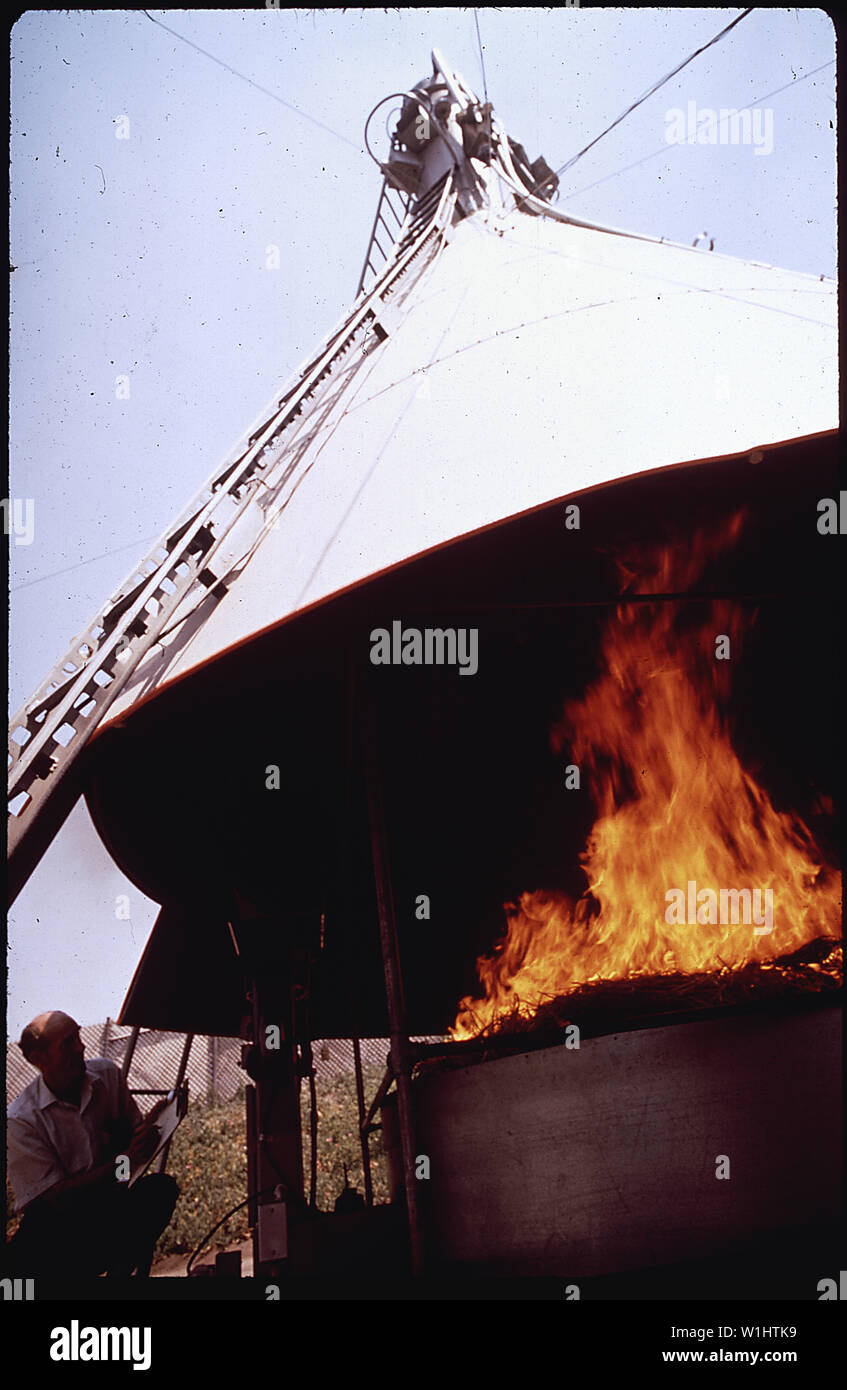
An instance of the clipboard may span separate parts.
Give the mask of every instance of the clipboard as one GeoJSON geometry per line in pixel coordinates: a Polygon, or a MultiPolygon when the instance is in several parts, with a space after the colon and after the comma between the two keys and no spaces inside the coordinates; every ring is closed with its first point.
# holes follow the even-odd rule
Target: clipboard
{"type": "Polygon", "coordinates": [[[167,1097],[167,1104],[155,1121],[154,1127],[157,1132],[156,1146],[151,1156],[133,1168],[127,1181],[127,1187],[131,1187],[148,1169],[161,1152],[164,1146],[168,1142],[186,1114],[188,1105],[188,1089],[186,1085],[170,1090],[167,1097]]]}

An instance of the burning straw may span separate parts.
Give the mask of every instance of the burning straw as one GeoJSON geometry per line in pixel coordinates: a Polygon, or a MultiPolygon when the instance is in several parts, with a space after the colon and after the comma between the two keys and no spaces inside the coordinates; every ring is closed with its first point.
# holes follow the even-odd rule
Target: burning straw
{"type": "Polygon", "coordinates": [[[686,974],[681,972],[597,981],[576,987],[567,994],[543,1002],[531,1016],[517,1005],[480,1027],[475,1036],[479,1039],[531,1033],[552,1034],[576,1023],[585,1035],[604,1033],[647,1020],[658,1023],[664,1017],[786,1003],[812,995],[834,996],[842,987],[842,942],[831,938],[819,938],[793,952],[764,963],[752,962],[740,967],[686,974]]]}
{"type": "Polygon", "coordinates": [[[569,703],[551,734],[552,751],[580,769],[583,785],[591,790],[598,813],[581,857],[588,888],[576,903],[559,892],[525,892],[507,910],[507,930],[491,954],[477,961],[482,993],[462,1000],[451,1034],[458,1041],[520,1027],[536,1013],[552,1024],[583,1000],[615,1009],[637,994],[643,1002],[652,993],[661,1009],[743,996],[749,990],[781,989],[778,958],[788,959],[793,979],[831,978],[819,960],[798,961],[799,947],[840,936],[840,875],[826,864],[809,829],[798,816],[780,810],[734,751],[726,712],[731,668],[743,637],[740,607],[723,600],[688,606],[661,598],[670,593],[690,593],[702,578],[710,558],[736,543],[744,521],[738,514],[716,535],[701,534],[684,545],[669,546],[619,566],[624,586],[641,595],[657,594],[657,602],[621,603],[602,634],[601,675],[579,700],[569,703]],[[665,913],[665,901],[687,884],[704,886],[713,899],[749,890],[777,906],[763,932],[727,914],[697,914],[685,923],[665,913]]]}

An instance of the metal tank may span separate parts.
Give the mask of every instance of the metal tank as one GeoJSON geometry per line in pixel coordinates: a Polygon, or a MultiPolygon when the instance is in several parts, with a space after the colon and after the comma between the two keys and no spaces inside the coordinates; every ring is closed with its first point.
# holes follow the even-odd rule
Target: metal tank
{"type": "MultiPolygon", "coordinates": [[[[625,1031],[582,1039],[580,1047],[552,1046],[422,1076],[413,1088],[419,1154],[428,1156],[430,1178],[420,1183],[431,1259],[436,1266],[474,1273],[594,1278],[763,1249],[836,1226],[841,1214],[841,1016],[839,1007],[800,1007],[625,1031]]],[[[383,1108],[385,1140],[397,1200],[401,1200],[395,1105],[383,1108]]]]}

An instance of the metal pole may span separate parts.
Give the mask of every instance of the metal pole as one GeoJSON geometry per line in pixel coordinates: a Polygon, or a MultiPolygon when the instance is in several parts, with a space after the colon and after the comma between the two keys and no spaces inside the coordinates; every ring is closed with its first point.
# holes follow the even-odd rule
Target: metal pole
{"type": "Polygon", "coordinates": [[[208,1098],[215,1104],[217,1100],[217,1037],[210,1037],[208,1041],[208,1079],[207,1084],[208,1098]]]}
{"type": "Polygon", "coordinates": [[[360,1040],[357,1035],[353,1040],[353,1047],[357,1096],[359,1131],[362,1156],[365,1192],[366,1203],[368,1207],[373,1207],[373,1192],[370,1165],[369,1134],[366,1129],[366,1114],[360,1040]]]}
{"type": "MultiPolygon", "coordinates": [[[[190,1034],[186,1036],[174,1089],[179,1089],[183,1084],[194,1035],[190,1034]]],[[[157,1173],[165,1173],[171,1142],[169,1138],[163,1148],[157,1163],[157,1173]]]]}
{"type": "Polygon", "coordinates": [[[133,1029],[129,1042],[127,1050],[122,1063],[122,1070],[124,1079],[128,1081],[131,1066],[137,1042],[140,1032],[140,1026],[136,1025],[133,1029]]]}
{"type": "Polygon", "coordinates": [[[415,1169],[416,1151],[407,1031],[387,842],[374,715],[366,675],[359,682],[360,699],[359,706],[363,737],[364,761],[371,834],[372,851],[391,1040],[391,1061],[398,1089],[398,1113],[413,1272],[417,1276],[423,1269],[423,1235],[415,1169]]]}
{"type": "Polygon", "coordinates": [[[304,1185],[298,1064],[294,1045],[295,1019],[292,983],[292,950],[286,951],[283,958],[269,958],[266,946],[270,921],[257,919],[239,922],[238,937],[247,968],[253,1019],[251,1057],[247,1072],[255,1082],[256,1093],[253,1108],[257,1223],[253,1235],[255,1277],[274,1277],[283,1266],[283,1256],[260,1259],[263,1228],[277,1224],[265,1208],[272,1205],[270,1198],[278,1187],[284,1190],[281,1197],[274,1198],[285,1203],[287,1224],[288,1268],[298,1267],[310,1259],[303,1230],[306,1207],[304,1185]],[[280,1046],[274,1046],[267,1037],[269,1026],[278,1029],[280,1046]]]}
{"type": "Polygon", "coordinates": [[[174,1088],[178,1088],[183,1084],[193,1041],[194,1034],[187,1034],[174,1088]]]}
{"type": "Polygon", "coordinates": [[[310,1110],[310,1186],[309,1207],[314,1210],[316,1206],[318,1128],[318,1113],[316,1079],[312,1044],[310,1040],[306,1045],[309,1068],[308,1076],[309,1084],[310,1110]]]}

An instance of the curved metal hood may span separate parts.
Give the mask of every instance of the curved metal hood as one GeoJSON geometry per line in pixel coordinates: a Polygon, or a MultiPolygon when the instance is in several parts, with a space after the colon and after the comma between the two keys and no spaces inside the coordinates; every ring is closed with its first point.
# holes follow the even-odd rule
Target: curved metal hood
{"type": "Polygon", "coordinates": [[[770,769],[790,802],[800,807],[810,779],[826,785],[831,761],[835,680],[827,601],[834,589],[837,542],[817,533],[817,501],[837,494],[835,435],[829,433],[760,450],[656,471],[570,496],[581,508],[580,530],[566,528],[563,498],[436,548],[270,626],[147,697],[94,738],[82,758],[85,793],[98,831],[123,872],[164,906],[125,1003],[122,1021],[197,1032],[238,1033],[244,1007],[240,968],[226,922],[246,902],[262,920],[266,942],[295,944],[315,955],[310,1012],[313,1036],[384,1036],[387,1026],[357,716],[359,701],[370,701],[376,716],[400,944],[411,1033],[438,1033],[452,1020],[458,998],[472,985],[475,956],[490,947],[502,921],[501,903],[531,884],[569,887],[591,816],[590,802],[563,795],[561,766],[548,747],[547,730],[563,704],[595,677],[601,618],[619,595],[613,552],[661,540],[684,544],[699,529],[746,508],[743,542],[705,573],[697,594],[733,596],[759,612],[750,649],[739,669],[739,691],[773,756],[770,769]],[[478,670],[463,676],[455,666],[374,666],[370,660],[373,630],[403,627],[477,629],[478,670]],[[431,919],[419,921],[414,908],[420,893],[430,898],[431,919]],[[279,767],[280,790],[267,789],[268,767],[279,767]],[[323,914],[324,950],[317,940],[323,914]]]}

